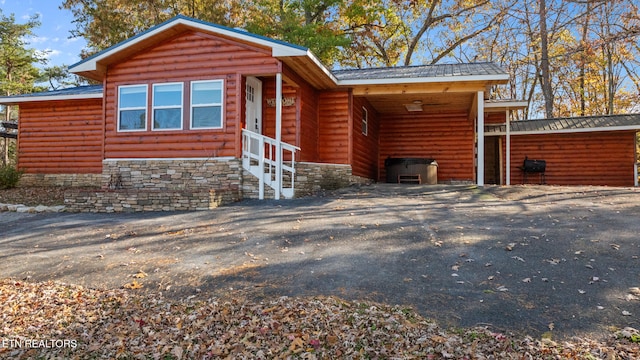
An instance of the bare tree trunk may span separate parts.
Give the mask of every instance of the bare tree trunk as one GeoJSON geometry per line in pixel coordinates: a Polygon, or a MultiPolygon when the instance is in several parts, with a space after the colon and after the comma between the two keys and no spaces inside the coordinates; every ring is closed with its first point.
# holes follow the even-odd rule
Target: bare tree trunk
{"type": "Polygon", "coordinates": [[[588,35],[590,15],[592,11],[592,2],[589,0],[586,4],[587,7],[585,15],[585,20],[583,24],[582,33],[582,53],[580,57],[580,70],[579,74],[580,80],[579,87],[580,95],[580,116],[586,116],[586,79],[585,81],[586,72],[588,35]]]}
{"type": "MultiPolygon", "coordinates": [[[[2,165],[5,166],[9,164],[9,138],[4,137],[6,138],[3,138],[2,149],[2,165]]],[[[10,117],[10,107],[9,105],[5,105],[5,121],[9,123],[10,117]]]]}
{"type": "Polygon", "coordinates": [[[546,21],[547,21],[546,17],[547,9],[545,0],[539,0],[539,7],[540,35],[541,39],[540,43],[541,51],[541,75],[540,77],[542,90],[545,106],[545,115],[548,119],[553,117],[553,108],[554,98],[550,78],[549,52],[548,45],[548,34],[546,21]]]}

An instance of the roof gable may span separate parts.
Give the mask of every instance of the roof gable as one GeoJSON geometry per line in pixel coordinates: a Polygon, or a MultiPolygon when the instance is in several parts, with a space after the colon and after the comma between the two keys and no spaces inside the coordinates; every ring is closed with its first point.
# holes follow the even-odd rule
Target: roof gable
{"type": "Polygon", "coordinates": [[[243,31],[179,15],[132,37],[122,42],[93,55],[69,67],[69,71],[95,80],[101,80],[107,66],[139,52],[143,49],[148,48],[187,31],[200,31],[254,46],[270,50],[273,57],[308,57],[315,61],[319,67],[323,67],[313,56],[307,48],[243,31]]]}

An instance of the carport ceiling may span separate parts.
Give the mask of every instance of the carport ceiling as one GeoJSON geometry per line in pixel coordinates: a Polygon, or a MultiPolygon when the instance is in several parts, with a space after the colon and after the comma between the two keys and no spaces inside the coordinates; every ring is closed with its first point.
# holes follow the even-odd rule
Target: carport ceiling
{"type": "Polygon", "coordinates": [[[473,103],[475,95],[474,93],[429,93],[427,94],[401,94],[379,95],[366,95],[364,96],[376,110],[379,114],[426,114],[443,113],[463,111],[468,111],[471,107],[473,103]],[[407,104],[421,104],[422,108],[422,112],[409,112],[405,106],[407,104]]]}

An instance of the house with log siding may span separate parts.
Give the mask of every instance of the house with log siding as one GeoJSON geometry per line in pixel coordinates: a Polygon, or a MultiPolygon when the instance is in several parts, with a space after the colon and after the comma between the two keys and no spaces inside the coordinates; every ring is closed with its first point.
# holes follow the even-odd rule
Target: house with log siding
{"type": "MultiPolygon", "coordinates": [[[[544,182],[550,184],[633,186],[636,175],[635,137],[640,125],[639,115],[593,117],[581,119],[510,121],[510,112],[528,106],[524,101],[490,99],[491,88],[507,84],[509,75],[493,63],[453,64],[331,71],[306,48],[183,16],[178,16],[69,67],[69,71],[101,84],[0,98],[0,104],[19,105],[18,166],[24,171],[23,184],[90,186],[94,189],[70,190],[66,200],[69,209],[80,211],[115,211],[204,209],[245,198],[290,198],[360,182],[472,183],[477,185],[522,183],[526,176],[522,169],[524,159],[545,159],[544,182]],[[405,164],[398,168],[391,169],[390,164],[405,164]]],[[[539,182],[538,176],[530,176],[526,182],[539,182]]]]}

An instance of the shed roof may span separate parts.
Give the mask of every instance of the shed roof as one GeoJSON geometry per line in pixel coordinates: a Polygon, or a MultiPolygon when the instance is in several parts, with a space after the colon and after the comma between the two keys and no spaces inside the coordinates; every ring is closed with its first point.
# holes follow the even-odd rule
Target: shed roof
{"type": "MultiPolygon", "coordinates": [[[[568,117],[548,119],[523,120],[510,122],[510,131],[511,135],[543,134],[558,133],[592,132],[601,131],[620,131],[627,130],[629,131],[640,130],[640,114],[623,114],[619,115],[607,115],[576,117],[568,117]]],[[[492,125],[486,125],[485,135],[502,135],[506,134],[506,124],[492,125]]]]}

